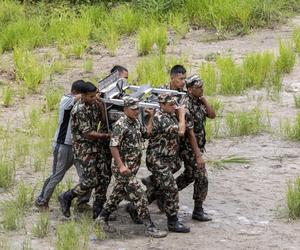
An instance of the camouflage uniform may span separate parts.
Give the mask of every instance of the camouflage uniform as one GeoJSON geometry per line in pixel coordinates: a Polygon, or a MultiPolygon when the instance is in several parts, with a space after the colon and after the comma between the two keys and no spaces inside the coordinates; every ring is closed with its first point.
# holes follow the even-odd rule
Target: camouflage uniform
{"type": "Polygon", "coordinates": [[[148,203],[145,193],[136,177],[138,171],[141,163],[143,138],[147,138],[148,136],[146,129],[137,119],[131,119],[126,116],[122,116],[115,124],[113,128],[113,134],[110,143],[110,147],[118,147],[121,159],[125,166],[129,168],[132,173],[128,176],[124,176],[120,174],[118,165],[113,160],[112,171],[116,179],[113,189],[112,194],[104,205],[104,210],[109,213],[111,213],[117,209],[118,205],[123,199],[128,198],[133,204],[140,218],[145,219],[150,219],[149,211],[147,207],[148,203]]]}
{"type": "MultiPolygon", "coordinates": [[[[179,190],[183,189],[187,186],[194,181],[194,190],[193,199],[196,200],[204,201],[207,195],[208,187],[208,181],[206,168],[200,171],[197,166],[196,160],[187,135],[185,135],[180,147],[180,159],[184,162],[184,166],[185,170],[176,180],[179,190]]],[[[196,138],[198,146],[201,152],[204,152],[205,140],[205,124],[207,112],[205,106],[201,103],[199,99],[187,94],[183,99],[181,103],[186,107],[188,111],[187,116],[191,120],[193,124],[193,128],[196,138]]]]}
{"type": "Polygon", "coordinates": [[[111,158],[107,152],[108,148],[108,142],[102,140],[98,141],[88,139],[82,135],[84,134],[93,131],[103,132],[104,126],[101,115],[103,115],[98,104],[88,105],[81,103],[77,103],[74,107],[71,114],[72,123],[73,145],[74,158],[83,170],[83,181],[76,185],[73,191],[77,196],[81,196],[93,188],[95,188],[95,201],[105,203],[107,190],[111,177],[111,170],[110,166],[111,158]]]}
{"type": "Polygon", "coordinates": [[[178,156],[179,147],[178,142],[179,139],[178,134],[178,122],[175,114],[164,113],[160,110],[155,113],[153,120],[153,127],[147,150],[146,162],[148,170],[152,172],[152,176],[153,188],[148,189],[148,198],[151,202],[152,191],[162,194],[166,204],[165,211],[168,216],[176,215],[178,210],[178,202],[179,202],[177,185],[173,175],[174,172],[177,172],[181,168],[178,156]]]}

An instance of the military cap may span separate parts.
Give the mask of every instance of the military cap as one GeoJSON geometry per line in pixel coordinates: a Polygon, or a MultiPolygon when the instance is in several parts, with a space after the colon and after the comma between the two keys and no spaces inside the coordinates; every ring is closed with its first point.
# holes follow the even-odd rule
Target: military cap
{"type": "Polygon", "coordinates": [[[176,103],[175,99],[174,99],[170,93],[162,93],[160,94],[159,94],[158,98],[158,102],[161,103],[176,103]]]}
{"type": "Polygon", "coordinates": [[[138,105],[139,101],[137,98],[129,97],[131,96],[127,96],[123,98],[124,102],[124,107],[129,107],[131,109],[136,109],[140,107],[138,105]]]}
{"type": "Polygon", "coordinates": [[[190,76],[186,79],[186,86],[187,88],[192,87],[201,87],[203,84],[203,80],[198,76],[200,75],[195,74],[190,76]]]}

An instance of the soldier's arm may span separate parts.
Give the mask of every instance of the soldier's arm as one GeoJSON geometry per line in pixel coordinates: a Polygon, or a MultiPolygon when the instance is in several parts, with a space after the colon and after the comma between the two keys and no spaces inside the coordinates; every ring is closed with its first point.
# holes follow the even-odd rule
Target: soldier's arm
{"type": "Polygon", "coordinates": [[[146,130],[148,137],[151,134],[153,126],[153,122],[154,110],[152,109],[145,109],[145,112],[149,115],[149,119],[147,124],[146,126],[146,130]]]}
{"type": "Polygon", "coordinates": [[[188,129],[188,136],[191,147],[196,159],[197,164],[198,168],[203,168],[205,167],[205,163],[202,157],[202,154],[198,146],[195,134],[194,133],[193,128],[189,128],[191,129],[188,129]]]}
{"type": "Polygon", "coordinates": [[[213,119],[216,117],[216,114],[214,110],[209,104],[207,100],[203,95],[201,98],[200,96],[200,100],[206,108],[206,113],[207,111],[206,115],[208,118],[213,119]]]}
{"type": "Polygon", "coordinates": [[[83,136],[88,139],[93,140],[100,140],[109,139],[111,137],[111,133],[101,133],[94,131],[89,131],[91,132],[84,133],[83,136]]]}
{"type": "Polygon", "coordinates": [[[184,136],[186,130],[185,113],[185,108],[184,106],[180,106],[177,110],[176,108],[176,114],[178,119],[179,125],[178,123],[179,127],[179,128],[178,132],[179,136],[184,136]]]}
{"type": "Polygon", "coordinates": [[[125,165],[121,159],[118,147],[116,146],[111,146],[110,148],[112,156],[117,165],[119,169],[120,174],[123,175],[127,175],[131,173],[130,169],[127,167],[125,165]]]}

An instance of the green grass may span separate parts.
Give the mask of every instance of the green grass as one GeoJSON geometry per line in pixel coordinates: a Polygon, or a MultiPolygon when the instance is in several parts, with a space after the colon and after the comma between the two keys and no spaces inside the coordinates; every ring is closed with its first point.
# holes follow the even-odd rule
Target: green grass
{"type": "Polygon", "coordinates": [[[189,29],[189,24],[185,16],[181,13],[170,13],[168,17],[168,24],[175,33],[177,38],[180,39],[185,37],[186,33],[188,33],[189,29]]]}
{"type": "Polygon", "coordinates": [[[149,81],[152,87],[158,87],[169,82],[169,69],[176,64],[185,64],[187,59],[183,58],[174,58],[176,57],[167,58],[163,55],[152,55],[141,59],[137,62],[135,71],[135,75],[133,78],[133,82],[136,82],[138,85],[145,84],[149,81]]]}
{"type": "Polygon", "coordinates": [[[153,32],[152,27],[146,27],[144,26],[140,28],[138,33],[137,36],[137,46],[138,54],[141,56],[149,54],[151,52],[153,44],[153,39],[152,35],[153,32]]]}
{"type": "Polygon", "coordinates": [[[204,87],[205,95],[211,96],[217,93],[217,82],[218,80],[216,67],[211,63],[202,63],[199,69],[199,74],[202,80],[203,78],[204,82],[204,87]]]}
{"type": "Polygon", "coordinates": [[[220,159],[214,159],[216,160],[210,159],[209,159],[206,161],[210,166],[215,167],[220,169],[225,168],[226,165],[239,164],[250,164],[251,162],[251,160],[249,158],[240,156],[233,155],[229,155],[229,156],[224,157],[220,159]]]}
{"type": "Polygon", "coordinates": [[[7,107],[11,105],[12,104],[13,96],[13,91],[11,87],[8,86],[4,88],[2,92],[2,95],[3,105],[7,107]]]}
{"type": "Polygon", "coordinates": [[[84,62],[83,65],[84,71],[88,73],[93,72],[93,60],[91,58],[87,58],[84,62]]]}
{"type": "Polygon", "coordinates": [[[58,110],[59,104],[61,98],[63,93],[63,89],[59,87],[50,87],[47,89],[46,90],[45,96],[46,100],[46,107],[48,111],[58,110]]]}
{"type": "Polygon", "coordinates": [[[294,47],[291,41],[287,42],[280,41],[279,46],[279,55],[276,60],[275,64],[276,72],[281,73],[290,73],[293,68],[295,64],[296,59],[296,55],[294,52],[294,47]]]}
{"type": "Polygon", "coordinates": [[[296,116],[296,118],[294,122],[290,122],[289,120],[285,120],[281,125],[281,132],[284,137],[288,139],[295,140],[300,140],[300,113],[298,112],[296,116]]]}
{"type": "Polygon", "coordinates": [[[23,250],[32,250],[32,248],[31,239],[28,237],[26,237],[23,242],[22,249],[23,250]]]}
{"type": "MultiPolygon", "coordinates": [[[[0,155],[0,188],[2,188],[6,189],[10,187],[14,184],[15,180],[15,162],[10,159],[6,158],[4,158],[5,156],[4,157],[0,155]]],[[[0,152],[3,153],[3,152],[4,151],[0,152]]]]}
{"type": "Polygon", "coordinates": [[[13,53],[13,57],[15,66],[17,80],[19,80],[23,81],[26,87],[30,90],[36,92],[39,86],[43,81],[45,77],[45,68],[38,60],[34,55],[27,50],[23,48],[15,48],[13,53]]]}
{"type": "Polygon", "coordinates": [[[297,27],[293,30],[292,37],[294,43],[295,49],[295,50],[298,54],[299,56],[300,52],[300,28],[298,27],[297,27]]]}
{"type": "Polygon", "coordinates": [[[217,65],[219,70],[220,78],[220,88],[219,92],[222,94],[229,95],[233,94],[234,95],[238,95],[242,93],[244,91],[245,87],[245,82],[241,79],[243,79],[242,72],[240,68],[240,65],[237,65],[231,57],[219,57],[217,60],[217,65]]]}
{"type": "Polygon", "coordinates": [[[300,217],[300,178],[298,177],[297,177],[294,182],[289,182],[287,185],[286,198],[288,209],[289,218],[296,219],[300,217]]]}
{"type": "Polygon", "coordinates": [[[267,126],[266,122],[264,122],[262,113],[261,112],[258,108],[251,109],[253,110],[242,112],[236,112],[228,113],[225,118],[226,125],[229,137],[230,136],[238,136],[255,135],[260,133],[266,130],[267,126]]]}
{"type": "Polygon", "coordinates": [[[39,238],[43,238],[47,236],[49,232],[50,228],[50,226],[49,213],[45,213],[45,212],[43,213],[39,213],[38,220],[36,224],[34,225],[33,230],[33,235],[39,238]]]}
{"type": "Polygon", "coordinates": [[[293,96],[294,98],[295,107],[298,109],[300,108],[300,96],[295,95],[293,96]]]}
{"type": "Polygon", "coordinates": [[[56,233],[57,236],[56,247],[57,250],[82,250],[80,242],[80,231],[78,227],[75,222],[71,221],[73,222],[67,222],[63,224],[58,225],[56,233]]]}
{"type": "Polygon", "coordinates": [[[1,207],[2,213],[2,224],[4,229],[11,231],[15,230],[19,228],[22,217],[21,212],[20,214],[19,209],[16,202],[14,201],[6,201],[5,204],[2,204],[2,209],[1,207]]]}
{"type": "Polygon", "coordinates": [[[20,212],[21,212],[23,215],[25,210],[32,206],[34,198],[34,187],[33,189],[30,185],[26,184],[23,181],[18,184],[17,194],[16,197],[16,201],[17,207],[18,207],[20,212]]]}
{"type": "Polygon", "coordinates": [[[244,58],[242,66],[243,68],[243,76],[245,80],[245,85],[248,87],[262,88],[265,84],[267,78],[269,77],[273,70],[274,66],[274,57],[272,53],[268,52],[263,52],[265,53],[253,53],[249,54],[244,58]]]}

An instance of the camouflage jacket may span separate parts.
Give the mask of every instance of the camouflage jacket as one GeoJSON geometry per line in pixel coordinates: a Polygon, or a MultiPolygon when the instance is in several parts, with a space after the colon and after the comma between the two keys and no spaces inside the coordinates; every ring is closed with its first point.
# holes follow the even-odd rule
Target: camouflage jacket
{"type": "Polygon", "coordinates": [[[87,139],[83,134],[93,131],[103,132],[103,125],[101,121],[101,114],[99,106],[96,103],[92,105],[86,105],[81,102],[77,102],[73,108],[71,114],[71,119],[72,137],[74,157],[77,158],[83,156],[87,154],[96,153],[102,152],[103,148],[103,141],[98,140],[98,141],[87,139]]]}
{"type": "MultiPolygon", "coordinates": [[[[207,114],[206,108],[205,106],[199,99],[194,97],[189,94],[188,94],[183,98],[182,103],[186,107],[187,111],[188,120],[192,121],[193,125],[193,129],[196,137],[199,148],[202,150],[204,149],[206,140],[205,137],[205,125],[207,114]]],[[[190,148],[190,144],[187,136],[185,136],[183,144],[186,147],[190,148]]]]}
{"type": "MultiPolygon", "coordinates": [[[[122,162],[129,168],[134,175],[136,174],[139,168],[141,163],[142,151],[142,147],[143,139],[148,138],[148,134],[146,128],[141,124],[139,120],[136,119],[132,120],[126,116],[122,116],[113,126],[113,132],[112,137],[110,141],[110,146],[113,147],[118,147],[118,148],[122,162]]],[[[114,168],[118,167],[114,161],[114,168]]]]}
{"type": "Polygon", "coordinates": [[[178,130],[178,121],[176,115],[174,114],[163,113],[162,111],[158,110],[155,114],[153,118],[153,127],[152,132],[150,136],[147,151],[147,157],[151,155],[158,157],[165,157],[177,155],[179,150],[178,145],[179,141],[178,130]]]}

